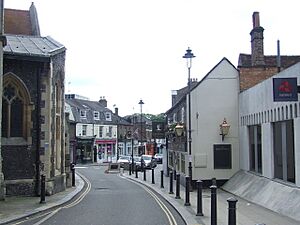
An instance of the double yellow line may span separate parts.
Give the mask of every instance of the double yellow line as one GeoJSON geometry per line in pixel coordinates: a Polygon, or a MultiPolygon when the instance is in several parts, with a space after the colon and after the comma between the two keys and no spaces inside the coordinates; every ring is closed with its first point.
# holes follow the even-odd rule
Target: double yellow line
{"type": "Polygon", "coordinates": [[[163,211],[168,219],[169,225],[177,225],[177,223],[173,215],[168,208],[164,203],[151,189],[146,186],[139,183],[135,181],[133,181],[129,179],[130,181],[135,183],[139,185],[141,187],[152,196],[157,203],[163,211]]]}
{"type": "Polygon", "coordinates": [[[76,205],[81,202],[91,189],[91,184],[89,180],[84,176],[81,174],[77,172],[78,175],[87,183],[87,187],[81,195],[75,200],[64,206],[60,207],[57,208],[52,211],[45,213],[43,213],[37,216],[33,216],[32,218],[20,221],[21,222],[14,223],[14,225],[20,224],[26,221],[27,222],[31,220],[36,219],[43,217],[45,217],[38,222],[33,224],[34,225],[39,225],[41,224],[53,216],[57,213],[62,209],[70,208],[76,205]]]}

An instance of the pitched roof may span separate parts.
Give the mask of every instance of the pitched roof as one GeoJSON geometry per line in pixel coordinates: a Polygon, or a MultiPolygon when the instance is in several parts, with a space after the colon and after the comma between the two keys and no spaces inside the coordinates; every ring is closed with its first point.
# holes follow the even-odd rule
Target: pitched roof
{"type": "MultiPolygon", "coordinates": [[[[206,75],[198,82],[196,82],[192,83],[191,90],[191,91],[201,84],[212,72],[213,71],[224,61],[227,61],[229,64],[230,65],[236,69],[236,67],[225,57],[223,57],[206,75]]],[[[176,100],[175,104],[168,110],[164,113],[166,114],[170,113],[173,109],[177,108],[180,103],[184,100],[186,99],[186,95],[188,94],[188,86],[181,89],[180,89],[179,93],[180,93],[176,100]]]]}
{"type": "Polygon", "coordinates": [[[75,99],[65,99],[66,103],[67,103],[71,106],[72,112],[74,116],[75,122],[81,123],[98,124],[102,124],[106,125],[113,124],[127,125],[131,125],[130,123],[121,117],[115,114],[109,109],[105,107],[100,103],[97,101],[92,101],[73,98],[75,99]],[[99,120],[94,120],[94,113],[95,111],[99,112],[100,116],[99,120]],[[82,110],[86,111],[86,118],[81,118],[80,115],[80,110],[82,110]],[[106,113],[107,112],[111,113],[111,121],[106,120],[105,112],[106,113]]]}
{"type": "MultiPolygon", "coordinates": [[[[281,68],[287,68],[295,64],[300,61],[300,56],[280,56],[281,62],[281,68]]],[[[238,68],[243,67],[253,67],[251,61],[251,54],[241,54],[239,55],[238,68]]],[[[265,66],[266,67],[277,67],[277,56],[273,55],[269,55],[271,56],[264,56],[265,66]]]]}
{"type": "Polygon", "coordinates": [[[8,56],[12,57],[17,56],[35,57],[44,58],[50,58],[50,57],[66,50],[64,46],[50,37],[51,36],[44,37],[34,36],[12,35],[6,35],[7,43],[7,44],[4,48],[4,54],[6,57],[8,56]]]}
{"type": "Polygon", "coordinates": [[[6,9],[4,9],[4,33],[6,34],[25,35],[40,36],[40,30],[39,25],[36,8],[35,9],[34,3],[32,3],[29,10],[6,9]]]}

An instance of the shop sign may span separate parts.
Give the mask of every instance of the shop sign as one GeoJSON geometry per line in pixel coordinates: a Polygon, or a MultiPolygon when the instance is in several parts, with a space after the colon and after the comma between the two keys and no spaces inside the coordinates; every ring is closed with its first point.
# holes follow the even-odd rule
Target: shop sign
{"type": "Polygon", "coordinates": [[[152,122],[152,138],[155,139],[161,139],[165,138],[165,123],[163,122],[152,122]]]}
{"type": "Polygon", "coordinates": [[[298,101],[298,93],[297,88],[298,90],[297,83],[297,78],[273,78],[273,98],[274,102],[293,101],[298,101]]]}

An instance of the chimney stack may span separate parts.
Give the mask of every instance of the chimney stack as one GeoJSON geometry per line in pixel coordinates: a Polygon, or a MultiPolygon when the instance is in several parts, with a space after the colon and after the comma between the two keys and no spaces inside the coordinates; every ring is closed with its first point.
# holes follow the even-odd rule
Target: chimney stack
{"type": "Polygon", "coordinates": [[[176,101],[177,94],[177,90],[172,90],[171,94],[172,96],[172,106],[174,106],[176,101]]]}
{"type": "Polygon", "coordinates": [[[252,66],[265,66],[264,53],[264,47],[263,38],[264,40],[263,34],[264,28],[260,26],[260,23],[259,12],[254,12],[252,16],[253,26],[253,28],[251,32],[250,31],[251,39],[251,49],[252,53],[251,58],[252,66]]]}
{"type": "Polygon", "coordinates": [[[99,102],[102,106],[107,107],[107,99],[106,101],[105,96],[101,96],[99,102]]]}
{"type": "Polygon", "coordinates": [[[115,115],[119,116],[118,115],[118,107],[115,107],[115,115]]]}

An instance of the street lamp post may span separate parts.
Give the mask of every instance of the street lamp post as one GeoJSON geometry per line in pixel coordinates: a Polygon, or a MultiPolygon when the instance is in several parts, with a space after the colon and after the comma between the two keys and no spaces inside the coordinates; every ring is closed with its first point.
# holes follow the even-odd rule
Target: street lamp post
{"type": "Polygon", "coordinates": [[[141,128],[140,137],[141,153],[143,153],[143,148],[142,144],[143,140],[142,133],[142,127],[143,129],[142,124],[142,107],[144,103],[142,99],[141,99],[138,104],[140,105],[140,121],[141,125],[140,123],[141,128]]]}
{"type": "MultiPolygon", "coordinates": [[[[188,146],[189,162],[188,171],[190,179],[189,178],[190,183],[190,187],[192,187],[191,182],[192,184],[192,156],[191,145],[192,141],[191,134],[191,93],[190,95],[191,89],[191,83],[190,74],[190,70],[192,66],[192,58],[194,58],[195,57],[190,48],[189,47],[186,51],[185,55],[182,57],[185,58],[187,60],[188,76],[188,146]]],[[[192,188],[189,189],[192,190],[192,188]]]]}

